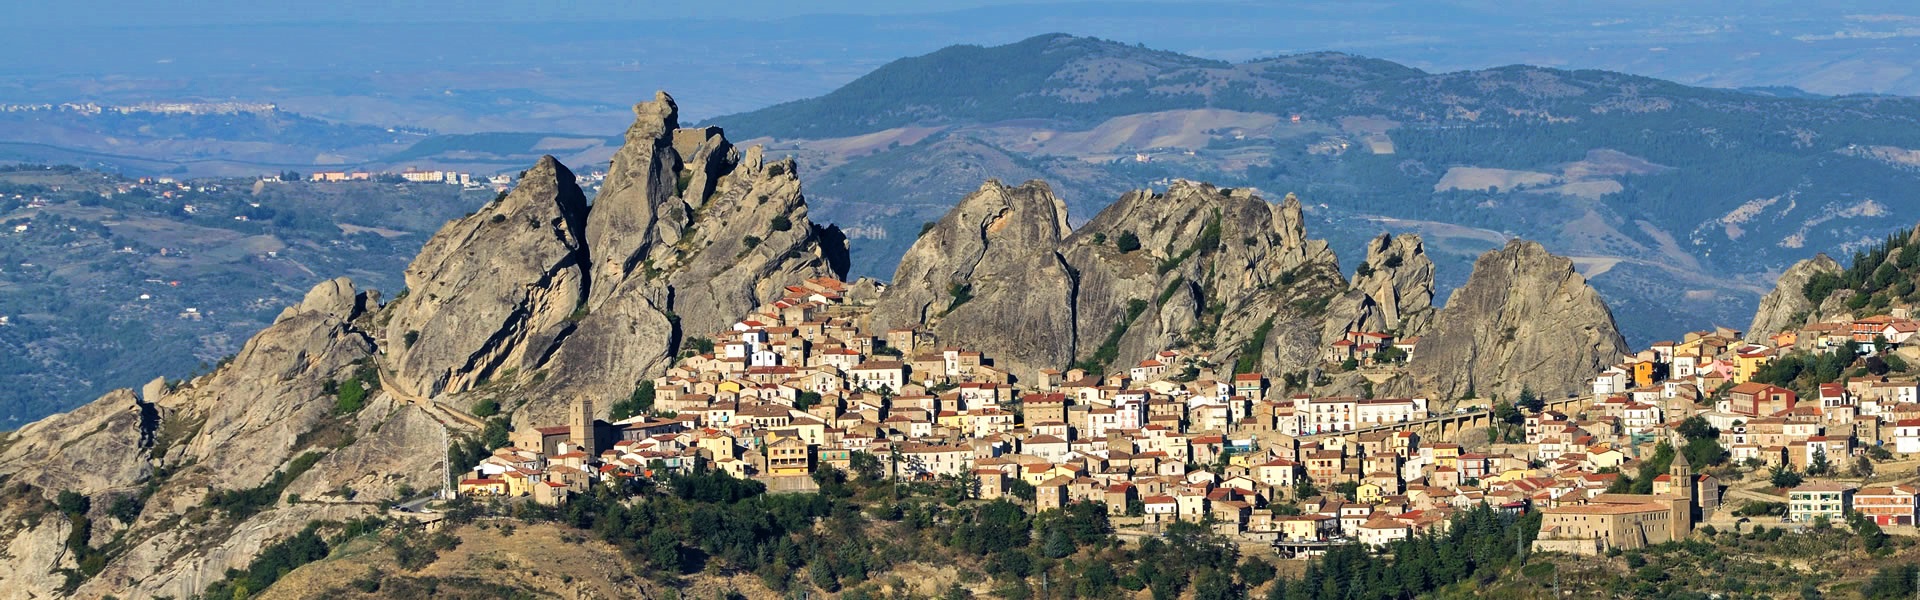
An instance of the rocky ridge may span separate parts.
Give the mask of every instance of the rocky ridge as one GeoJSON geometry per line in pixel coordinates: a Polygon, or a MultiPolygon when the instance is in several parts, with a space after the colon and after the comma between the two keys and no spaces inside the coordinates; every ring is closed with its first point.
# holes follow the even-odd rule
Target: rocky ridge
{"type": "MultiPolygon", "coordinates": [[[[573,397],[621,398],[641,379],[661,373],[689,336],[718,331],[802,279],[845,273],[845,238],[810,221],[792,160],[766,161],[758,148],[738,150],[716,128],[679,128],[673,99],[662,94],[635,107],[636,119],[598,197],[587,203],[566,167],[547,157],[527,171],[519,188],[433,235],[407,272],[408,292],[387,303],[343,279],[323,283],[251,340],[240,354],[208,376],[111,394],[75,411],[47,418],[0,440],[0,474],[8,491],[0,505],[0,597],[135,595],[189,596],[312,519],[345,519],[370,513],[405,489],[439,486],[448,439],[472,428],[458,412],[475,398],[502,397],[518,425],[554,423],[573,397]],[[94,499],[87,523],[95,539],[119,538],[95,574],[66,581],[82,565],[62,544],[76,523],[47,512],[48,500],[63,489],[94,499]],[[216,493],[260,489],[273,496],[254,511],[229,514],[207,500],[216,493]],[[358,410],[336,407],[335,389],[350,379],[376,386],[358,410]],[[140,496],[146,507],[132,523],[117,523],[103,509],[122,496],[140,496]],[[358,493],[353,504],[327,494],[345,487],[358,493]]],[[[1583,336],[1555,336],[1546,324],[1579,323],[1606,309],[1566,262],[1530,244],[1487,255],[1468,286],[1431,319],[1432,267],[1417,236],[1382,237],[1350,283],[1325,243],[1307,238],[1298,198],[1270,203],[1245,190],[1181,181],[1162,192],[1130,192],[1075,231],[1047,185],[988,182],[918,239],[891,286],[856,281],[846,296],[873,301],[875,327],[926,326],[946,341],[984,351],[1018,376],[1071,364],[1110,369],[1168,347],[1212,348],[1215,358],[1278,378],[1314,368],[1330,324],[1421,331],[1497,359],[1492,367],[1436,360],[1434,383],[1455,389],[1496,378],[1573,373],[1620,345],[1609,319],[1583,336]],[[1503,340],[1474,337],[1477,321],[1525,323],[1503,340]],[[1591,344],[1562,352],[1549,345],[1591,344]]]]}
{"type": "Polygon", "coordinates": [[[1333,305],[1334,309],[1327,320],[1323,340],[1330,343],[1349,331],[1395,332],[1402,338],[1421,336],[1431,325],[1434,314],[1434,264],[1428,256],[1422,239],[1416,234],[1382,234],[1367,244],[1367,256],[1356,269],[1348,291],[1333,305]]]}
{"type": "Polygon", "coordinates": [[[534,399],[515,417],[522,422],[551,422],[573,397],[621,397],[668,366],[684,337],[723,330],[742,315],[783,293],[783,287],[808,278],[845,273],[845,238],[834,228],[811,223],[793,160],[765,161],[759,146],[740,151],[716,128],[679,128],[677,105],[664,92],[634,108],[636,117],[597,197],[587,206],[562,166],[548,156],[527,173],[524,184],[495,205],[449,224],[433,237],[408,273],[411,293],[395,301],[385,344],[396,374],[415,396],[442,398],[455,407],[468,404],[467,393],[491,385],[493,392],[534,399]],[[437,334],[424,329],[438,322],[456,326],[437,334]],[[442,294],[421,288],[460,289],[460,294],[442,294]]]}
{"type": "Polygon", "coordinates": [[[233,568],[243,568],[262,548],[318,519],[343,520],[369,514],[404,490],[441,486],[448,437],[468,434],[474,419],[460,411],[479,395],[513,393],[517,422],[547,423],[574,397],[625,396],[639,380],[662,372],[687,331],[716,332],[801,279],[845,273],[845,237],[809,221],[792,160],[764,161],[759,148],[737,150],[717,128],[679,128],[673,100],[662,94],[635,107],[636,121],[600,195],[589,205],[566,167],[548,156],[526,171],[515,190],[435,233],[406,272],[408,291],[387,304],[343,278],[320,284],[209,376],[115,392],[73,411],[36,422],[0,440],[0,597],[192,596],[233,568]],[[87,520],[92,548],[114,548],[88,566],[64,544],[75,526],[48,506],[57,491],[75,491],[92,499],[87,520]],[[336,406],[336,391],[346,381],[361,381],[375,389],[352,410],[336,406]],[[145,507],[131,524],[107,517],[105,508],[120,498],[140,498],[145,507]],[[266,504],[231,514],[225,493],[264,489],[266,504]],[[351,488],[353,503],[332,493],[351,488]]]}
{"type": "Polygon", "coordinates": [[[1316,359],[1322,315],[1346,284],[1326,243],[1306,238],[1299,200],[1290,196],[1276,205],[1245,191],[1180,180],[1163,192],[1130,191],[1075,231],[1066,229],[1066,209],[1045,184],[1033,181],[1014,188],[990,180],[916,240],[873,313],[875,327],[884,328],[926,323],[941,340],[956,340],[996,358],[1017,376],[1028,377],[1036,370],[1077,365],[1099,370],[1120,366],[1166,348],[1194,346],[1215,351],[1217,361],[1235,361],[1247,355],[1247,364],[1274,374],[1306,368],[1316,359]]]}

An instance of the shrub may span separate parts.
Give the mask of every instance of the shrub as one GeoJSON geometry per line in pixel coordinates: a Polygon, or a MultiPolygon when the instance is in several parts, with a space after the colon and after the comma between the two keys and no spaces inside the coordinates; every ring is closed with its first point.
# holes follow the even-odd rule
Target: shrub
{"type": "Polygon", "coordinates": [[[364,401],[367,395],[366,387],[357,377],[339,385],[336,400],[335,409],[338,414],[349,414],[356,413],[364,407],[364,401]]]}
{"type": "Polygon", "coordinates": [[[472,414],[477,417],[483,418],[492,417],[500,412],[501,407],[498,401],[488,397],[477,402],[472,407],[472,414]]]}
{"type": "Polygon", "coordinates": [[[1134,232],[1127,230],[1121,233],[1116,240],[1116,248],[1123,253],[1130,253],[1141,248],[1140,240],[1134,232]]]}

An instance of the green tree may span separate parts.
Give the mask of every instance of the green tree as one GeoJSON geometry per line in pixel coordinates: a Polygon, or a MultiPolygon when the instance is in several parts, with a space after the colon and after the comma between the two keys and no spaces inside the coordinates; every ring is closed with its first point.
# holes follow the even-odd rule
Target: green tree
{"type": "Polygon", "coordinates": [[[1812,476],[1826,476],[1832,474],[1832,466],[1824,450],[1825,449],[1816,449],[1812,457],[1809,461],[1806,474],[1812,476]]]}
{"type": "Polygon", "coordinates": [[[1132,230],[1123,230],[1120,235],[1116,238],[1116,248],[1123,253],[1129,253],[1141,249],[1141,244],[1137,235],[1132,230]]]}
{"type": "Polygon", "coordinates": [[[1515,404],[1516,407],[1529,412],[1537,413],[1544,409],[1546,403],[1539,396],[1528,387],[1523,387],[1515,404]]]}
{"type": "Polygon", "coordinates": [[[1904,373],[1910,370],[1910,365],[1902,358],[1896,354],[1889,353],[1881,357],[1884,363],[1891,372],[1895,372],[1904,373]]]}
{"type": "Polygon", "coordinates": [[[485,447],[489,451],[505,447],[510,443],[510,430],[508,422],[504,418],[496,417],[486,421],[481,434],[481,440],[485,447]]]}
{"type": "Polygon", "coordinates": [[[1769,473],[1769,483],[1774,487],[1784,489],[1791,489],[1799,486],[1803,481],[1802,475],[1784,464],[1773,466],[1769,473]]]}
{"type": "Polygon", "coordinates": [[[143,511],[145,502],[140,494],[125,494],[115,498],[108,508],[108,515],[125,525],[132,525],[143,511]]]}
{"type": "Polygon", "coordinates": [[[1246,586],[1257,587],[1273,579],[1277,571],[1273,565],[1261,559],[1249,556],[1243,560],[1237,570],[1240,579],[1246,586]]]}
{"type": "Polygon", "coordinates": [[[1875,470],[1873,463],[1868,457],[1863,455],[1856,458],[1851,465],[1851,472],[1853,476],[1864,479],[1872,477],[1875,470]]]}
{"type": "Polygon", "coordinates": [[[1293,489],[1295,498],[1302,499],[1319,495],[1319,491],[1313,482],[1310,478],[1301,478],[1296,481],[1293,489]]]}
{"type": "Polygon", "coordinates": [[[650,414],[654,407],[656,396],[656,391],[652,380],[641,381],[628,398],[615,402],[610,408],[609,419],[616,421],[627,419],[637,415],[650,414]]]}
{"type": "Polygon", "coordinates": [[[1202,570],[1193,580],[1194,600],[1237,600],[1244,597],[1244,591],[1235,583],[1230,575],[1218,569],[1207,568],[1202,570]]]}
{"type": "Polygon", "coordinates": [[[1695,415],[1683,420],[1675,430],[1688,440],[1700,439],[1718,439],[1719,431],[1710,424],[1703,416],[1695,415]]]}

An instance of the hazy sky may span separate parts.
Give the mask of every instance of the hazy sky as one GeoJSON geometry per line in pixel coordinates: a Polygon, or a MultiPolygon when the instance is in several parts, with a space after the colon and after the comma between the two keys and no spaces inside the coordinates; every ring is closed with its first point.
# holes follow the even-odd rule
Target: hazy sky
{"type": "Polygon", "coordinates": [[[910,14],[1002,5],[1059,4],[1062,0],[940,0],[936,2],[888,0],[726,0],[718,2],[667,2],[656,0],[533,0],[509,2],[458,0],[157,0],[66,0],[54,2],[11,2],[0,4],[0,27],[61,28],[80,26],[202,25],[215,24],[344,22],[390,23],[399,22],[484,22],[669,19],[688,18],[767,19],[812,14],[910,14]]]}

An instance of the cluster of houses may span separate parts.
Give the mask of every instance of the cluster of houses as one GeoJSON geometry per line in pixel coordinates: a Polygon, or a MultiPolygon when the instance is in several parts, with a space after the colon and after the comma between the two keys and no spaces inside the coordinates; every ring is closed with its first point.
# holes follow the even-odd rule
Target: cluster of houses
{"type": "MultiPolygon", "coordinates": [[[[357,181],[368,181],[386,177],[395,177],[412,183],[441,183],[471,188],[490,187],[497,191],[505,191],[513,187],[515,175],[511,173],[501,173],[489,176],[449,170],[428,170],[409,168],[396,174],[370,171],[319,171],[306,175],[309,182],[331,183],[357,181]]],[[[607,177],[604,169],[576,174],[576,182],[585,190],[595,189],[607,177]]],[[[270,174],[261,178],[274,181],[280,180],[280,174],[270,174]]]]}
{"type": "MultiPolygon", "coordinates": [[[[1792,391],[1740,381],[1766,362],[1740,363],[1748,355],[1778,356],[1782,349],[1741,343],[1737,332],[1699,332],[1641,353],[1595,379],[1595,398],[1525,415],[1523,440],[1466,448],[1449,440],[1424,440],[1422,423],[1436,418],[1425,399],[1331,397],[1273,389],[1261,374],[1224,371],[1207,352],[1168,349],[1110,373],[1046,370],[1015,376],[979,352],[944,343],[922,328],[868,331],[869,306],[850,300],[848,284],[825,278],[806,281],[711,338],[712,352],[689,352],[652,384],[654,403],[650,413],[612,422],[595,419],[590,401],[576,401],[567,425],[523,430],[458,485],[462,494],[520,496],[554,504],[593,485],[701,467],[766,482],[772,490],[810,491],[816,470],[866,465],[883,476],[959,483],[984,500],[1012,496],[1042,511],[1074,502],[1100,503],[1121,522],[1152,528],[1174,521],[1204,522],[1218,531],[1312,553],[1330,543],[1386,544],[1445,524],[1454,512],[1484,503],[1509,511],[1544,510],[1543,547],[1589,553],[1674,540],[1720,503],[1720,482],[1679,462],[1644,495],[1606,493],[1654,439],[1681,443],[1677,423],[1697,413],[1708,417],[1736,457],[1803,467],[1819,452],[1845,457],[1868,443],[1899,444],[1895,423],[1912,409],[1914,450],[1920,450],[1920,413],[1912,382],[1852,381],[1822,387],[1819,402],[1800,402],[1792,391]],[[1717,397],[1703,392],[1734,383],[1717,397]]],[[[1892,522],[1913,522],[1910,492],[1905,515],[1892,522]]]]}
{"type": "Polygon", "coordinates": [[[1794,353],[1846,353],[1863,357],[1893,351],[1910,340],[1916,323],[1899,310],[1893,314],[1848,321],[1816,323],[1772,336],[1770,344],[1744,343],[1736,330],[1689,332],[1681,342],[1660,341],[1600,374],[1591,384],[1597,401],[1589,412],[1618,418],[1625,435],[1649,439],[1662,433],[1665,426],[1698,414],[1721,432],[1721,442],[1736,460],[1804,469],[1820,454],[1834,462],[1877,445],[1901,453],[1920,452],[1920,384],[1903,375],[1851,377],[1819,385],[1813,398],[1753,378],[1776,360],[1794,353]]]}
{"type": "Polygon", "coordinates": [[[1410,360],[1419,342],[1419,337],[1396,338],[1392,333],[1354,330],[1346,332],[1338,339],[1330,343],[1323,356],[1324,361],[1331,364],[1344,364],[1351,360],[1357,365],[1391,364],[1410,360]]]}
{"type": "MultiPolygon", "coordinates": [[[[489,177],[484,175],[477,176],[466,172],[439,170],[420,170],[410,168],[398,173],[384,173],[365,171],[319,171],[308,174],[307,180],[311,182],[332,183],[355,181],[367,181],[387,177],[397,177],[402,180],[415,183],[440,183],[463,186],[473,188],[490,186],[502,191],[512,184],[513,178],[511,174],[500,174],[489,177]]],[[[267,175],[262,179],[279,180],[279,175],[267,175]]]]}
{"type": "MultiPolygon", "coordinates": [[[[1920,452],[1920,386],[1911,377],[1857,376],[1818,385],[1813,398],[1803,398],[1793,390],[1753,379],[1766,368],[1787,355],[1845,353],[1848,358],[1867,357],[1898,350],[1919,329],[1904,309],[1891,314],[1811,324],[1769,337],[1769,345],[1744,342],[1739,332],[1725,329],[1688,333],[1681,342],[1661,341],[1601,373],[1593,382],[1594,402],[1584,410],[1587,423],[1550,411],[1526,416],[1526,440],[1537,458],[1556,470],[1583,462],[1612,472],[1588,475],[1602,491],[1634,463],[1620,450],[1644,447],[1656,439],[1682,444],[1679,422],[1698,415],[1720,432],[1718,442],[1735,462],[1803,470],[1822,462],[1837,471],[1872,447],[1899,453],[1920,452]]],[[[1676,469],[1660,478],[1651,496],[1593,493],[1573,503],[1545,502],[1540,548],[1586,553],[1635,548],[1684,537],[1698,517],[1718,504],[1719,485],[1712,476],[1676,469]],[[1693,486],[1673,485],[1684,476],[1695,481],[1693,486]],[[1680,508],[1683,496],[1691,508],[1680,508]]],[[[1787,522],[1808,523],[1823,519],[1838,523],[1851,511],[1883,525],[1914,525],[1919,506],[1914,485],[1885,485],[1862,488],[1847,483],[1818,480],[1785,491],[1787,522]]]]}

